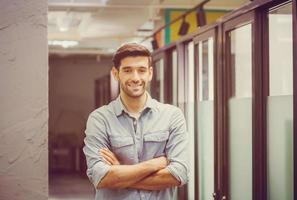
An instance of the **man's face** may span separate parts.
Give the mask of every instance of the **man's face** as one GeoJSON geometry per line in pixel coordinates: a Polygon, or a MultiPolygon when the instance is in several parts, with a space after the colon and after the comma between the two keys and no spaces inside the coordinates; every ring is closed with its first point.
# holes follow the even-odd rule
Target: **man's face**
{"type": "Polygon", "coordinates": [[[130,56],[125,58],[121,60],[121,64],[119,68],[119,70],[113,69],[114,73],[120,84],[120,86],[121,92],[125,93],[128,96],[133,98],[137,98],[141,96],[145,93],[147,87],[152,78],[152,68],[149,64],[149,58],[144,56],[138,56],[134,57],[130,56]]]}

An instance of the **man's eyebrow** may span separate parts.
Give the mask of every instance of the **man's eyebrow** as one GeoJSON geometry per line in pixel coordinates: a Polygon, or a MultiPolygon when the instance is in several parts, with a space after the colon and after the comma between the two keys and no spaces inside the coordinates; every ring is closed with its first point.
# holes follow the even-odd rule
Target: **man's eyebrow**
{"type": "Polygon", "coordinates": [[[130,66],[123,66],[122,69],[129,69],[133,67],[130,66]]]}
{"type": "Polygon", "coordinates": [[[122,69],[128,69],[135,68],[148,69],[148,67],[144,66],[139,66],[135,67],[131,66],[123,66],[122,69]]]}

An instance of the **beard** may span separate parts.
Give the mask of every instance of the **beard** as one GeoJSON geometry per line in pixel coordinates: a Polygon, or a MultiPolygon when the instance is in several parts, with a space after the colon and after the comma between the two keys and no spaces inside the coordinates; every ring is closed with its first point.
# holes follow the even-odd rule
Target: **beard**
{"type": "Polygon", "coordinates": [[[121,90],[128,96],[132,98],[138,98],[140,97],[145,93],[146,89],[146,85],[144,81],[142,81],[139,83],[128,82],[124,83],[120,83],[121,90]]]}

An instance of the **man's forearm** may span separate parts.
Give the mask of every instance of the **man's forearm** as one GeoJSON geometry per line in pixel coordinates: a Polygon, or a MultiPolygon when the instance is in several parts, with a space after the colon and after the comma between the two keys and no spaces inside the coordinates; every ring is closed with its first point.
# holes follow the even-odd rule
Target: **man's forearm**
{"type": "Polygon", "coordinates": [[[127,188],[151,174],[157,172],[157,171],[166,167],[166,158],[154,158],[156,159],[149,160],[138,164],[132,165],[112,165],[109,171],[102,180],[98,183],[97,188],[127,188]]]}
{"type": "Polygon", "coordinates": [[[161,190],[169,187],[178,186],[180,185],[180,182],[166,169],[162,169],[148,176],[136,183],[131,186],[131,188],[137,189],[150,190],[161,190]]]}

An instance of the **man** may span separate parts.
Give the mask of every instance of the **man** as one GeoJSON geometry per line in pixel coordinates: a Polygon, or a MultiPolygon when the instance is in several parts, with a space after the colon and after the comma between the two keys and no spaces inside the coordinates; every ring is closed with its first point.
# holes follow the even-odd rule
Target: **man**
{"type": "Polygon", "coordinates": [[[188,181],[187,138],[185,120],[181,110],[171,105],[159,103],[151,98],[146,89],[152,78],[153,70],[151,65],[152,61],[150,52],[144,46],[134,43],[130,43],[122,46],[118,49],[113,58],[114,66],[112,70],[113,77],[120,83],[120,94],[118,98],[107,105],[99,108],[92,112],[89,117],[87,122],[84,151],[88,165],[87,175],[96,188],[96,200],[169,200],[173,199],[176,192],[176,186],[180,186],[184,184],[188,181]]]}

